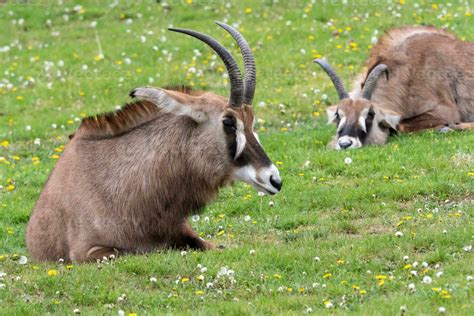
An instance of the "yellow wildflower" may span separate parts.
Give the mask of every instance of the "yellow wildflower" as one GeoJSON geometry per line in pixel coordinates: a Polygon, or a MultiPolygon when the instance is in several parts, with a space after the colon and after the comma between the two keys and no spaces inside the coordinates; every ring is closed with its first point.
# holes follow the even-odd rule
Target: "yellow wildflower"
{"type": "Polygon", "coordinates": [[[50,276],[54,276],[58,275],[58,271],[54,269],[51,269],[47,271],[49,277],[50,276]]]}

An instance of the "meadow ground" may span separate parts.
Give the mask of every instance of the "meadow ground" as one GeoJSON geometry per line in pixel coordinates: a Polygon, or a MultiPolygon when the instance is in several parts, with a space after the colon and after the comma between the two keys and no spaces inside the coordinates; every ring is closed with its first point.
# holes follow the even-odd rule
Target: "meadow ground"
{"type": "Polygon", "coordinates": [[[474,10],[469,1],[312,1],[197,1],[91,1],[78,4],[36,0],[27,5],[7,0],[0,8],[0,314],[72,314],[76,308],[83,314],[236,314],[359,314],[364,315],[431,314],[474,315],[473,290],[473,152],[474,136],[473,132],[440,134],[429,132],[394,137],[386,146],[341,152],[325,149],[335,129],[325,123],[324,107],[337,100],[335,91],[323,71],[311,62],[315,56],[329,59],[348,83],[361,69],[372,42],[388,28],[401,25],[430,24],[447,28],[466,40],[474,41],[474,10]],[[226,245],[224,250],[204,252],[165,251],[142,256],[125,256],[111,263],[76,265],[31,262],[25,248],[24,229],[35,202],[51,170],[82,117],[110,110],[128,101],[128,92],[137,86],[183,83],[227,95],[224,67],[201,42],[165,30],[169,26],[188,27],[211,34],[240,54],[225,32],[212,23],[215,19],[236,23],[254,48],[259,73],[255,106],[260,137],[269,155],[280,169],[285,184],[278,196],[260,197],[250,186],[238,183],[221,191],[217,200],[191,221],[196,230],[214,243],[226,245]]]}

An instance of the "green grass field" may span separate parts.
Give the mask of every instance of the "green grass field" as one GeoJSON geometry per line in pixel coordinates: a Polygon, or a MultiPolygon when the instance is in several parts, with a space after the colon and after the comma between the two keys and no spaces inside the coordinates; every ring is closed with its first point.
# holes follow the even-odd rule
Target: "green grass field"
{"type": "Polygon", "coordinates": [[[301,1],[168,1],[167,5],[153,1],[88,1],[79,5],[65,1],[33,1],[27,5],[20,1],[8,0],[0,8],[0,315],[73,314],[75,309],[86,315],[105,314],[115,315],[194,314],[206,315],[279,314],[327,314],[400,315],[431,315],[444,312],[450,315],[474,315],[473,281],[474,261],[472,248],[474,232],[474,134],[470,132],[441,134],[430,132],[393,137],[386,146],[342,152],[325,148],[336,128],[326,125],[324,108],[338,99],[326,74],[311,60],[322,56],[336,66],[348,84],[362,68],[374,37],[379,37],[387,28],[404,25],[429,24],[447,28],[463,39],[474,42],[474,8],[470,0],[434,1],[301,1]],[[250,186],[240,183],[222,190],[219,196],[198,218],[193,218],[192,225],[204,237],[226,249],[207,252],[162,251],[144,256],[125,256],[111,263],[72,265],[31,262],[25,249],[24,232],[28,218],[51,170],[82,117],[108,111],[129,101],[128,92],[133,88],[146,85],[162,86],[181,83],[228,95],[223,65],[204,44],[185,36],[166,31],[169,26],[192,28],[215,36],[241,60],[238,48],[214,20],[236,23],[254,49],[259,73],[255,106],[260,137],[270,157],[278,165],[284,181],[283,192],[273,197],[261,197],[250,186]],[[343,162],[348,156],[352,164],[343,162]]]}

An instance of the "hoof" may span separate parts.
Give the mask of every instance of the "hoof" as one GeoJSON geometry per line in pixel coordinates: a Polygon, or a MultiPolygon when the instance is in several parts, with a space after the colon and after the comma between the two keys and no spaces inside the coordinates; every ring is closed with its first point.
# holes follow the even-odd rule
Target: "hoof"
{"type": "Polygon", "coordinates": [[[446,126],[439,128],[437,131],[440,133],[446,133],[454,131],[453,129],[448,126],[446,126]]]}

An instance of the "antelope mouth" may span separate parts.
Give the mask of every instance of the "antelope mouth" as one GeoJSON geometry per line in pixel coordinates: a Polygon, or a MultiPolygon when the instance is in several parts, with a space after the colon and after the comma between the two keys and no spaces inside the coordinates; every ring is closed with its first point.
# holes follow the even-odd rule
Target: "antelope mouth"
{"type": "Polygon", "coordinates": [[[252,181],[252,186],[258,191],[263,193],[267,195],[274,195],[278,193],[279,191],[278,189],[273,187],[270,189],[268,186],[261,183],[256,182],[252,181]]]}

